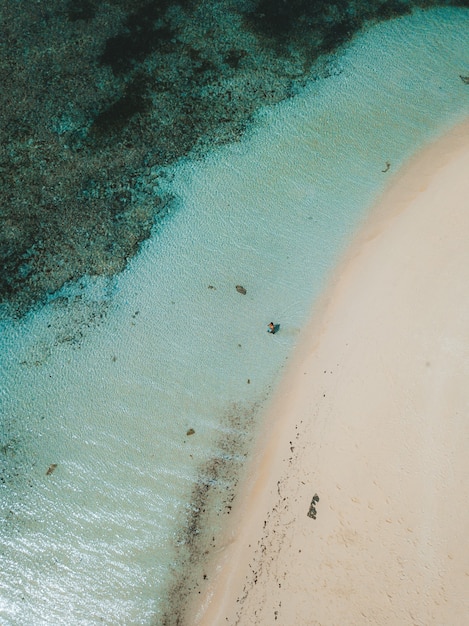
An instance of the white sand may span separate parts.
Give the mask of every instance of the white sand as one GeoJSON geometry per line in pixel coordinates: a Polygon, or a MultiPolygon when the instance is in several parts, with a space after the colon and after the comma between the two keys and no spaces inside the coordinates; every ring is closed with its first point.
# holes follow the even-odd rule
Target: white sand
{"type": "Polygon", "coordinates": [[[397,175],[348,254],[303,338],[266,418],[266,430],[248,479],[236,502],[232,528],[208,578],[207,594],[191,614],[191,623],[217,626],[222,624],[302,626],[317,625],[330,626],[368,624],[464,626],[469,623],[469,504],[466,500],[469,476],[469,125],[463,124],[418,155],[397,175]],[[314,493],[318,495],[317,520],[306,516],[314,493]]]}

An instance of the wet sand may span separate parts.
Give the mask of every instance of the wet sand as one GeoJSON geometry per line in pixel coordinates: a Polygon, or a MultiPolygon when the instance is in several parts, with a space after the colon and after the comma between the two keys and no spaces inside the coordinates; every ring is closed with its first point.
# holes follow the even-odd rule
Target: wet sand
{"type": "Polygon", "coordinates": [[[469,550],[465,536],[469,523],[469,509],[464,497],[469,473],[467,446],[469,438],[469,299],[466,288],[469,283],[469,120],[415,156],[391,181],[389,186],[352,244],[306,328],[265,417],[264,430],[232,512],[231,525],[207,575],[207,587],[189,612],[189,624],[221,625],[296,625],[393,624],[397,625],[466,624],[469,607],[469,550]]]}

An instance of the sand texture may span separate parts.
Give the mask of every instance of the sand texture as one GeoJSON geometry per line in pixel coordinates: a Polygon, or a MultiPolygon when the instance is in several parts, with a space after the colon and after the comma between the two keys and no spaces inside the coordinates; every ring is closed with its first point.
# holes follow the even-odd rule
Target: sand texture
{"type": "Polygon", "coordinates": [[[192,612],[191,623],[211,625],[308,625],[336,626],[364,624],[464,626],[469,620],[469,508],[466,498],[469,470],[469,148],[469,123],[464,123],[418,155],[397,174],[350,249],[313,316],[265,418],[265,429],[247,479],[233,509],[233,524],[209,574],[206,593],[192,612]]]}

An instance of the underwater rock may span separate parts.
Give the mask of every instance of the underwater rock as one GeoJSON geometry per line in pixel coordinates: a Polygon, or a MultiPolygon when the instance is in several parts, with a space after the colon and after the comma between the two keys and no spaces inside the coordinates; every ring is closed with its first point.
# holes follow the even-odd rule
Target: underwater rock
{"type": "Polygon", "coordinates": [[[54,463],[50,465],[46,472],[46,475],[50,475],[54,472],[57,467],[57,464],[54,463]]]}
{"type": "Polygon", "coordinates": [[[236,285],[236,290],[243,295],[246,295],[247,291],[246,290],[243,286],[239,285],[236,285]]]}

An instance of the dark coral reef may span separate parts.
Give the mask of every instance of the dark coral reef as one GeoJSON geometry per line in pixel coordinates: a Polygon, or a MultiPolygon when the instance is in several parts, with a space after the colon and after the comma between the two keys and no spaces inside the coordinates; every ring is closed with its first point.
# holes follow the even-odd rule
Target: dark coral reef
{"type": "MultiPolygon", "coordinates": [[[[2,33],[0,40],[0,176],[2,195],[0,302],[6,313],[20,315],[61,288],[64,284],[86,274],[111,276],[122,269],[154,226],[162,223],[171,200],[161,193],[157,180],[163,169],[189,153],[198,157],[213,145],[239,139],[256,108],[285,99],[309,76],[313,62],[348,41],[367,22],[392,18],[412,10],[414,6],[431,6],[445,2],[375,1],[371,2],[304,0],[203,0],[107,0],[54,0],[46,3],[26,2],[19,9],[15,0],[5,0],[0,10],[2,33]]],[[[468,6],[469,0],[445,3],[468,6]]]]}

